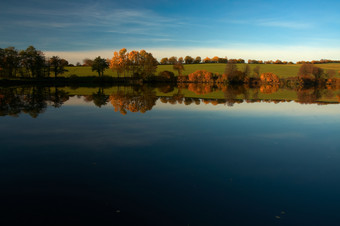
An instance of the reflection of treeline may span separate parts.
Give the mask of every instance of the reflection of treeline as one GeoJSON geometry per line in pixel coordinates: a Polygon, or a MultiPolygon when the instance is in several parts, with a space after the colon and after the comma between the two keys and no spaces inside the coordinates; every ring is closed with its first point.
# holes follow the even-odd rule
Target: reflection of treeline
{"type": "Polygon", "coordinates": [[[13,116],[17,116],[22,113],[28,114],[35,119],[39,114],[44,112],[48,105],[56,107],[60,107],[63,103],[69,99],[69,96],[63,91],[57,88],[35,87],[22,87],[18,88],[0,88],[0,116],[10,115],[13,116]]]}
{"type": "MultiPolygon", "coordinates": [[[[191,105],[208,104],[216,105],[223,104],[229,106],[239,103],[254,103],[261,102],[274,103],[289,102],[293,100],[298,103],[307,104],[326,104],[340,102],[340,93],[333,87],[329,86],[325,89],[319,86],[306,88],[300,87],[292,90],[290,95],[297,99],[281,97],[281,94],[275,98],[269,94],[277,92],[281,88],[286,91],[288,89],[280,87],[276,84],[268,84],[255,87],[251,87],[247,84],[236,84],[190,83],[182,83],[177,86],[166,84],[159,86],[124,86],[116,87],[115,91],[106,94],[104,87],[98,87],[98,90],[88,95],[83,96],[85,101],[90,102],[99,107],[111,104],[115,112],[119,112],[124,115],[130,112],[132,113],[137,112],[144,113],[153,109],[158,100],[163,103],[191,105]],[[325,99],[332,100],[332,102],[324,102],[325,99]]],[[[45,111],[48,106],[59,107],[71,97],[62,88],[52,87],[19,87],[15,88],[0,88],[0,116],[8,115],[17,116],[22,113],[28,114],[34,118],[45,111]]]]}
{"type": "Polygon", "coordinates": [[[98,91],[89,95],[84,96],[84,100],[88,102],[93,102],[96,106],[101,107],[110,103],[114,108],[114,112],[119,112],[124,115],[129,111],[132,112],[139,112],[144,113],[147,111],[151,110],[154,105],[155,105],[158,98],[154,92],[154,88],[147,86],[138,86],[128,87],[124,86],[122,87],[118,87],[117,91],[110,94],[111,95],[106,95],[103,88],[98,88],[98,91]]]}

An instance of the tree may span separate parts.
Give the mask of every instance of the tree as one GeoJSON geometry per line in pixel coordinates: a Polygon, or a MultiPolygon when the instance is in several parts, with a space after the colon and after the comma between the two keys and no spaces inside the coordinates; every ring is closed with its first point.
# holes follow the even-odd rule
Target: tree
{"type": "Polygon", "coordinates": [[[138,51],[132,51],[128,53],[127,52],[128,58],[128,63],[129,71],[132,72],[132,76],[133,75],[138,72],[140,58],[139,53],[138,51]]]}
{"type": "Polygon", "coordinates": [[[37,78],[44,77],[45,75],[44,71],[45,65],[45,58],[42,52],[38,50],[36,50],[33,46],[29,46],[26,50],[22,50],[19,54],[21,58],[21,62],[25,69],[27,74],[37,78]]]}
{"type": "Polygon", "coordinates": [[[203,62],[206,63],[210,63],[211,61],[212,60],[208,57],[207,57],[203,59],[203,62]]]}
{"type": "Polygon", "coordinates": [[[114,55],[110,61],[110,65],[108,66],[113,70],[111,71],[116,71],[117,73],[118,79],[120,75],[120,74],[122,71],[122,67],[121,67],[119,54],[116,50],[114,53],[114,55]]]}
{"type": "Polygon", "coordinates": [[[184,62],[183,57],[179,57],[178,59],[178,63],[179,61],[182,65],[184,62]]]}
{"type": "Polygon", "coordinates": [[[64,59],[62,59],[57,56],[53,56],[49,61],[51,68],[52,66],[52,71],[54,72],[55,78],[56,78],[58,74],[62,74],[66,71],[68,71],[63,68],[68,65],[68,62],[64,59]]]}
{"type": "Polygon", "coordinates": [[[184,58],[185,64],[192,64],[194,60],[191,56],[187,56],[184,58]]]}
{"type": "Polygon", "coordinates": [[[257,78],[260,76],[260,66],[258,65],[253,69],[254,75],[254,77],[257,78]]]}
{"type": "Polygon", "coordinates": [[[1,63],[0,68],[2,68],[4,75],[9,77],[13,77],[15,76],[20,63],[20,58],[17,50],[13,47],[8,47],[0,51],[0,53],[1,63]]]}
{"type": "Polygon", "coordinates": [[[92,71],[97,71],[99,77],[104,75],[103,72],[104,74],[105,69],[109,68],[108,61],[107,63],[106,59],[102,58],[99,56],[93,61],[92,67],[92,71]]]}
{"type": "Polygon", "coordinates": [[[117,71],[118,76],[118,78],[121,73],[126,73],[132,72],[133,76],[145,78],[155,73],[156,70],[158,65],[158,61],[153,57],[151,53],[147,53],[145,50],[127,52],[125,48],[124,48],[119,51],[119,53],[115,50],[114,55],[110,61],[110,66],[109,66],[113,71],[117,71]]]}
{"type": "Polygon", "coordinates": [[[303,63],[299,69],[298,76],[303,79],[306,78],[308,78],[313,75],[316,80],[320,80],[324,74],[324,70],[320,68],[315,66],[312,64],[303,63]]]}
{"type": "Polygon", "coordinates": [[[141,50],[139,53],[140,57],[140,61],[139,68],[140,66],[139,73],[141,77],[142,75],[142,78],[145,78],[152,75],[156,72],[158,64],[157,60],[154,58],[152,54],[145,51],[146,50],[141,50]]]}
{"type": "Polygon", "coordinates": [[[227,57],[223,58],[218,58],[218,63],[227,63],[228,61],[227,57]]]}
{"type": "Polygon", "coordinates": [[[177,63],[177,57],[173,56],[169,58],[169,64],[175,65],[173,64],[177,63]]]}
{"type": "Polygon", "coordinates": [[[201,63],[201,57],[199,56],[197,56],[194,61],[194,64],[198,64],[201,63]]]}
{"type": "Polygon", "coordinates": [[[182,70],[183,72],[184,68],[183,64],[179,61],[173,65],[173,69],[178,71],[178,76],[181,76],[182,74],[182,70]]]}
{"type": "Polygon", "coordinates": [[[124,78],[126,74],[127,73],[129,69],[128,64],[129,66],[128,57],[127,50],[126,48],[122,48],[119,52],[119,61],[120,67],[124,74],[124,78]]]}
{"type": "Polygon", "coordinates": [[[83,66],[92,66],[93,62],[94,61],[88,58],[85,58],[83,61],[83,66]]]}
{"type": "Polygon", "coordinates": [[[162,58],[160,62],[160,64],[164,65],[169,64],[169,59],[167,58],[162,58]]]}
{"type": "Polygon", "coordinates": [[[237,65],[231,61],[229,61],[226,65],[224,73],[226,77],[227,77],[229,81],[235,80],[238,78],[236,78],[238,74],[237,65]]]}
{"type": "Polygon", "coordinates": [[[219,59],[219,58],[220,57],[216,56],[212,58],[211,61],[213,63],[218,63],[219,59]]]}

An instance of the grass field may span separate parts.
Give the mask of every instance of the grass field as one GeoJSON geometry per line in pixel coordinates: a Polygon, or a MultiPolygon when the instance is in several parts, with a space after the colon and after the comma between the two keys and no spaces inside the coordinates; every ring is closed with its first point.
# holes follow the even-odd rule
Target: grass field
{"type": "MultiPolygon", "coordinates": [[[[286,65],[272,64],[274,65],[266,64],[260,65],[260,73],[269,72],[276,74],[281,78],[293,77],[297,75],[300,65],[286,65]]],[[[225,68],[225,64],[215,63],[217,64],[196,64],[184,65],[185,69],[183,73],[185,75],[189,74],[197,70],[206,70],[214,73],[218,73],[223,74],[225,68]]],[[[68,77],[73,74],[80,76],[97,76],[96,71],[92,72],[91,67],[67,67],[68,72],[62,75],[68,77]]],[[[331,69],[337,71],[337,76],[335,77],[340,77],[339,73],[340,69],[340,64],[320,64],[316,65],[326,70],[331,69]]],[[[178,75],[177,71],[174,71],[172,65],[159,65],[157,69],[157,74],[162,71],[168,70],[169,71],[173,71],[177,75],[178,75]]],[[[104,74],[110,76],[116,77],[117,73],[109,69],[107,69],[104,74]]],[[[246,64],[237,64],[239,70],[243,70],[246,64]]],[[[258,65],[250,65],[251,69],[252,69],[258,65]]]]}

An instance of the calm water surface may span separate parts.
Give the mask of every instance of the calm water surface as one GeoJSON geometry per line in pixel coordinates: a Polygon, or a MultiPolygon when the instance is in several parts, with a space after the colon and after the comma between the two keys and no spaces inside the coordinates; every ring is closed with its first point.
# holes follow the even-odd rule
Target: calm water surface
{"type": "Polygon", "coordinates": [[[6,116],[0,117],[1,148],[0,155],[0,212],[2,225],[87,225],[301,225],[338,225],[340,221],[340,105],[303,105],[296,103],[243,103],[232,106],[207,104],[191,105],[162,103],[159,99],[151,111],[122,114],[115,112],[111,103],[97,108],[92,102],[85,102],[83,97],[72,97],[58,109],[48,105],[44,112],[35,118],[21,112],[17,117],[6,116]]]}

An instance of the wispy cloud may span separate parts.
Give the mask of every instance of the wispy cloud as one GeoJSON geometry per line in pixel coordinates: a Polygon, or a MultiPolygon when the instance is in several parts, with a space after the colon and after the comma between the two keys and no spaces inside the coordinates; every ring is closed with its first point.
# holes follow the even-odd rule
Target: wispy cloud
{"type": "Polygon", "coordinates": [[[313,25],[309,23],[298,22],[294,21],[289,21],[273,19],[266,19],[268,20],[263,20],[255,21],[255,24],[259,26],[276,27],[281,28],[300,29],[304,29],[311,28],[313,25]]]}
{"type": "Polygon", "coordinates": [[[289,28],[287,29],[303,29],[312,28],[314,25],[312,23],[300,22],[277,18],[267,18],[265,19],[243,20],[226,20],[225,22],[234,24],[259,26],[266,27],[289,28]]]}

